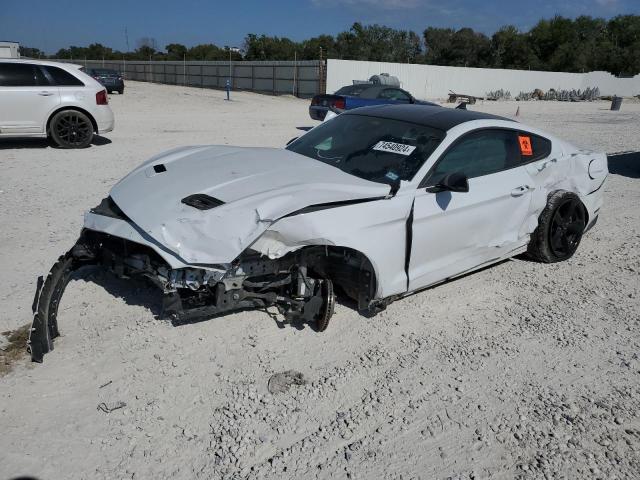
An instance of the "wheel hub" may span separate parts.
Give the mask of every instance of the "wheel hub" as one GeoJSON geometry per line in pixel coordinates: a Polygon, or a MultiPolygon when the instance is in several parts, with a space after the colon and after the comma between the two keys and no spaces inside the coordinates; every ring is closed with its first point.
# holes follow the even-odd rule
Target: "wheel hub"
{"type": "Polygon", "coordinates": [[[572,199],[560,205],[555,212],[550,228],[550,245],[554,254],[561,257],[570,256],[574,252],[578,245],[585,225],[584,214],[582,207],[577,201],[572,199]]]}

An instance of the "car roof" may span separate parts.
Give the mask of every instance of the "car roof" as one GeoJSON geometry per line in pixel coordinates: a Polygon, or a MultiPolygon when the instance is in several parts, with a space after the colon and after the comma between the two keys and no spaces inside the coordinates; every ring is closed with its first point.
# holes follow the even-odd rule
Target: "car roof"
{"type": "Polygon", "coordinates": [[[408,104],[392,105],[387,105],[383,105],[364,107],[346,111],[341,115],[364,115],[403,121],[419,124],[446,131],[460,124],[470,121],[488,119],[507,121],[518,123],[511,119],[499,116],[481,112],[437,106],[408,104]]]}
{"type": "Polygon", "coordinates": [[[82,65],[71,63],[58,62],[42,60],[34,59],[22,58],[18,59],[12,58],[0,58],[0,62],[5,63],[5,62],[12,63],[23,63],[41,65],[51,66],[55,66],[63,68],[67,68],[76,69],[82,68],[82,65]]]}

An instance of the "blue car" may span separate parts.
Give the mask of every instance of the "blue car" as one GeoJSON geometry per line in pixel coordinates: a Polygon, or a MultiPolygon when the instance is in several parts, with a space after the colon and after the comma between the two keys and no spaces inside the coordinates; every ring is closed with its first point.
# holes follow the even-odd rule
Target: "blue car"
{"type": "Polygon", "coordinates": [[[320,94],[313,97],[309,109],[310,117],[315,120],[323,120],[329,110],[337,111],[339,112],[365,106],[388,104],[415,104],[436,106],[436,104],[429,102],[417,100],[408,92],[397,87],[389,85],[369,84],[357,84],[343,87],[332,94],[320,94]]]}

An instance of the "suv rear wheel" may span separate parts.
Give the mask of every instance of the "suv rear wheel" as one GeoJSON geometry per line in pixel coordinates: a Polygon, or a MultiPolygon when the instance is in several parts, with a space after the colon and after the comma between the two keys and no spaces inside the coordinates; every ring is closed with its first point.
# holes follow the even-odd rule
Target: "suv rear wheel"
{"type": "Polygon", "coordinates": [[[85,148],[91,143],[94,134],[92,122],[89,117],[85,114],[76,110],[64,110],[55,114],[50,123],[50,134],[55,143],[64,148],[85,148]]]}

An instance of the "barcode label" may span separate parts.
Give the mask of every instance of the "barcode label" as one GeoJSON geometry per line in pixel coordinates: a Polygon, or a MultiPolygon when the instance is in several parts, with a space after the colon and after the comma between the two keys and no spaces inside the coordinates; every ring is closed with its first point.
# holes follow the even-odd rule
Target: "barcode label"
{"type": "Polygon", "coordinates": [[[414,151],[416,147],[409,145],[397,143],[384,141],[379,141],[375,146],[374,144],[373,150],[381,151],[391,153],[395,153],[403,155],[408,156],[414,151]]]}

